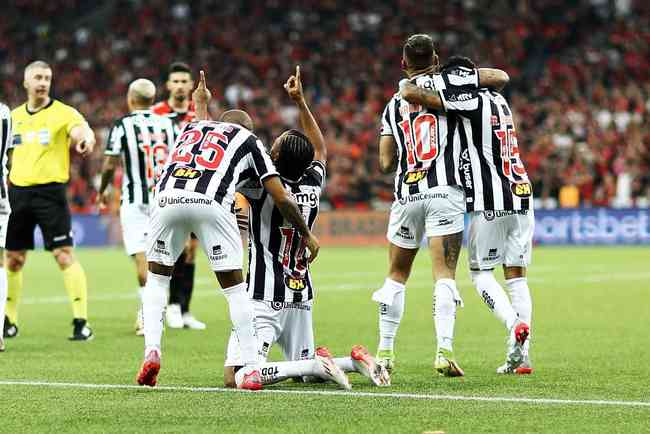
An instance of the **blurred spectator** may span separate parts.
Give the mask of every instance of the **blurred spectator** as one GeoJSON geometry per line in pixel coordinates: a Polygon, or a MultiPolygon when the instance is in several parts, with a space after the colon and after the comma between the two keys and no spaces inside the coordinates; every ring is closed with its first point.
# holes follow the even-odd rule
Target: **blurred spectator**
{"type": "MultiPolygon", "coordinates": [[[[179,58],[207,71],[218,111],[237,106],[252,114],[260,138],[267,144],[284,129],[298,126],[295,111],[281,86],[296,64],[301,64],[309,98],[331,148],[325,199],[333,207],[381,207],[392,199],[392,178],[377,171],[377,124],[383,106],[395,91],[400,77],[400,46],[410,30],[430,32],[436,40],[441,60],[456,53],[472,56],[478,63],[506,69],[513,80],[505,90],[517,115],[519,145],[533,181],[538,204],[549,207],[567,203],[583,206],[647,206],[650,199],[650,3],[644,0],[503,0],[388,0],[384,1],[284,0],[260,1],[106,0],[16,0],[4,6],[0,27],[0,51],[3,98],[14,107],[22,98],[22,69],[29,61],[42,57],[55,67],[54,89],[58,97],[77,106],[97,131],[100,144],[113,120],[127,112],[122,96],[128,83],[136,76],[150,77],[162,85],[167,64],[179,58]]],[[[94,160],[73,160],[76,172],[69,191],[77,212],[92,210],[93,176],[100,170],[101,145],[94,160]]]]}

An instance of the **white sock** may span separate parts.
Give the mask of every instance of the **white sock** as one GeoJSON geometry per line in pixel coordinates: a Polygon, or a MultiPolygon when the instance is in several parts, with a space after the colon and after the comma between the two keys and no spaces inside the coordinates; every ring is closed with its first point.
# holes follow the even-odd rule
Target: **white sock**
{"type": "Polygon", "coordinates": [[[0,334],[4,328],[5,310],[7,295],[7,287],[8,287],[6,271],[1,265],[0,268],[0,334]]]}
{"type": "Polygon", "coordinates": [[[434,289],[434,303],[433,310],[438,350],[443,349],[453,352],[453,343],[455,320],[457,303],[461,303],[456,286],[455,280],[445,278],[436,281],[434,289]]]}
{"type": "Polygon", "coordinates": [[[379,329],[380,333],[379,350],[386,350],[393,351],[394,347],[394,340],[404,312],[405,285],[387,278],[382,288],[373,294],[373,300],[380,302],[379,309],[379,329]]]}
{"type": "MultiPolygon", "coordinates": [[[[510,294],[513,308],[521,320],[528,324],[532,328],[532,301],[529,288],[527,282],[527,278],[523,277],[524,278],[518,278],[506,280],[506,284],[510,294]]],[[[530,334],[523,347],[523,351],[524,357],[528,355],[531,338],[530,334]]]]}
{"type": "Polygon", "coordinates": [[[502,322],[509,332],[517,321],[517,314],[513,308],[505,292],[494,276],[492,271],[471,271],[471,278],[479,295],[498,320],[502,322]]]}
{"type": "Polygon", "coordinates": [[[352,357],[342,357],[340,358],[334,358],[333,360],[336,365],[344,372],[346,373],[351,372],[355,372],[357,371],[352,361],[352,357]]]}
{"type": "Polygon", "coordinates": [[[258,368],[261,375],[263,384],[272,384],[292,378],[309,376],[311,377],[315,376],[320,377],[320,372],[316,369],[315,360],[313,359],[309,359],[305,360],[290,361],[276,362],[268,362],[260,364],[258,368]]]}
{"type": "Polygon", "coordinates": [[[246,292],[247,283],[242,283],[231,287],[222,289],[228,303],[231,321],[240,344],[242,360],[245,365],[255,365],[259,363],[258,356],[258,346],[254,320],[254,310],[250,300],[246,292]]]}
{"type": "Polygon", "coordinates": [[[145,349],[157,348],[160,349],[163,330],[163,315],[167,300],[171,276],[163,276],[148,271],[147,282],[144,288],[142,296],[145,343],[145,349]]]}

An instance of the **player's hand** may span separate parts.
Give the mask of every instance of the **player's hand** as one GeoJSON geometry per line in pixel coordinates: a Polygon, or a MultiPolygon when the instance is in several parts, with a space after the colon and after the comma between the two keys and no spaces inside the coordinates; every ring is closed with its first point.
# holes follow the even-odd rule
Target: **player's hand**
{"type": "Polygon", "coordinates": [[[296,70],[295,75],[291,75],[287,81],[284,85],[284,87],[287,92],[289,96],[294,102],[298,103],[304,100],[303,88],[302,86],[300,74],[300,66],[296,66],[296,70]]]}
{"type": "Polygon", "coordinates": [[[197,87],[192,94],[192,99],[195,104],[203,104],[207,106],[210,101],[212,97],[211,93],[207,87],[206,82],[204,70],[200,70],[200,78],[197,87]]]}
{"type": "Polygon", "coordinates": [[[310,254],[309,255],[308,259],[309,263],[313,262],[316,258],[318,254],[320,248],[320,244],[318,239],[312,234],[310,234],[309,238],[306,239],[305,243],[308,250],[310,254]]]}
{"type": "Polygon", "coordinates": [[[84,139],[79,141],[76,145],[75,149],[80,155],[85,156],[91,154],[94,149],[95,144],[95,140],[84,139]]]}
{"type": "Polygon", "coordinates": [[[104,192],[98,194],[96,200],[98,207],[100,210],[104,210],[108,208],[110,203],[111,197],[110,193],[108,191],[104,191],[104,192]]]}
{"type": "Polygon", "coordinates": [[[408,81],[402,80],[400,83],[400,96],[408,102],[412,102],[411,98],[413,97],[418,90],[418,86],[408,81]]]}

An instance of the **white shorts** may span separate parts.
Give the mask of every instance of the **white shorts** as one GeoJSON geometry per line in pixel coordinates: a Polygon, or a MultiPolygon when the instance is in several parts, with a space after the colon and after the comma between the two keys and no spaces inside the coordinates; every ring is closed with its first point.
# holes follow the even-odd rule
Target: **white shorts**
{"type": "Polygon", "coordinates": [[[131,204],[127,203],[120,206],[120,219],[125,249],[128,255],[133,255],[137,253],[144,253],[147,249],[147,235],[149,231],[149,222],[151,211],[151,205],[147,204],[131,204]]]}
{"type": "Polygon", "coordinates": [[[534,226],[534,213],[532,209],[527,211],[486,211],[469,213],[468,256],[470,269],[477,270],[488,270],[500,265],[519,267],[527,267],[531,261],[534,226]]]}
{"type": "Polygon", "coordinates": [[[176,190],[169,192],[165,191],[158,195],[149,222],[150,230],[147,240],[147,260],[167,266],[173,266],[184,249],[187,239],[192,232],[196,235],[214,271],[242,270],[242,244],[235,215],[204,195],[190,191],[176,190]]]}
{"type": "Polygon", "coordinates": [[[0,248],[4,249],[6,245],[6,240],[7,230],[9,218],[11,211],[10,204],[8,199],[0,199],[0,248]]]}
{"type": "Polygon", "coordinates": [[[387,235],[387,239],[393,244],[406,249],[418,249],[424,236],[433,237],[453,234],[464,231],[465,198],[463,190],[457,187],[445,186],[432,188],[425,192],[404,197],[400,200],[394,201],[392,205],[387,235]]]}
{"type": "MultiPolygon", "coordinates": [[[[265,363],[271,348],[277,341],[283,352],[286,361],[290,361],[310,359],[314,357],[314,340],[312,320],[312,301],[297,303],[287,303],[252,300],[256,317],[256,327],[259,350],[260,363],[265,363]]],[[[232,332],[228,343],[225,366],[242,366],[241,353],[238,339],[236,333],[232,332]]]]}

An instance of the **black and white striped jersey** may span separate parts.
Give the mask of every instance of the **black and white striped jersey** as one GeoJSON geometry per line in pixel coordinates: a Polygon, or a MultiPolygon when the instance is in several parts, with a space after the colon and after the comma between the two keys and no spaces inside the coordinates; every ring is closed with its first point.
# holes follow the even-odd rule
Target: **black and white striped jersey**
{"type": "MultiPolygon", "coordinates": [[[[268,193],[257,184],[239,190],[248,200],[250,205],[249,216],[249,270],[247,278],[251,298],[275,302],[297,303],[313,299],[314,293],[306,255],[306,247],[299,232],[285,220],[268,193]]],[[[283,181],[286,188],[294,198],[311,230],[319,213],[319,202],[325,179],[325,165],[319,161],[313,161],[300,180],[296,182],[283,181]]]]}
{"type": "Polygon", "coordinates": [[[185,126],[176,142],[164,168],[156,189],[159,194],[164,191],[183,190],[200,193],[220,204],[227,209],[232,209],[236,187],[250,181],[261,181],[269,176],[278,175],[274,165],[260,140],[248,130],[238,125],[214,121],[193,121],[185,126]]]}
{"type": "Polygon", "coordinates": [[[13,147],[13,140],[11,126],[11,111],[8,106],[0,102],[0,183],[0,199],[7,199],[7,186],[6,182],[7,174],[7,155],[10,148],[13,147]]]}
{"type": "MultiPolygon", "coordinates": [[[[437,186],[461,185],[457,166],[460,154],[459,148],[453,145],[453,134],[455,130],[455,117],[449,117],[441,110],[435,110],[408,103],[397,92],[388,103],[382,115],[381,135],[392,135],[396,143],[398,163],[394,184],[395,199],[399,200],[406,196],[420,193],[437,186]]],[[[411,78],[411,82],[425,89],[438,90],[445,88],[445,82],[440,75],[430,75],[426,74],[411,78]]]]}
{"type": "Polygon", "coordinates": [[[520,155],[512,112],[506,99],[498,92],[486,89],[472,89],[471,88],[443,89],[440,93],[443,105],[451,118],[454,114],[458,116],[456,141],[460,144],[460,175],[466,198],[466,208],[468,212],[488,210],[526,210],[532,207],[532,187],[520,155]]]}
{"type": "Polygon", "coordinates": [[[149,110],[137,110],[117,120],[109,133],[109,139],[104,155],[115,156],[121,156],[124,174],[122,182],[122,204],[150,204],[153,190],[162,170],[175,139],[174,128],[172,120],[166,117],[157,115],[149,110]]]}

